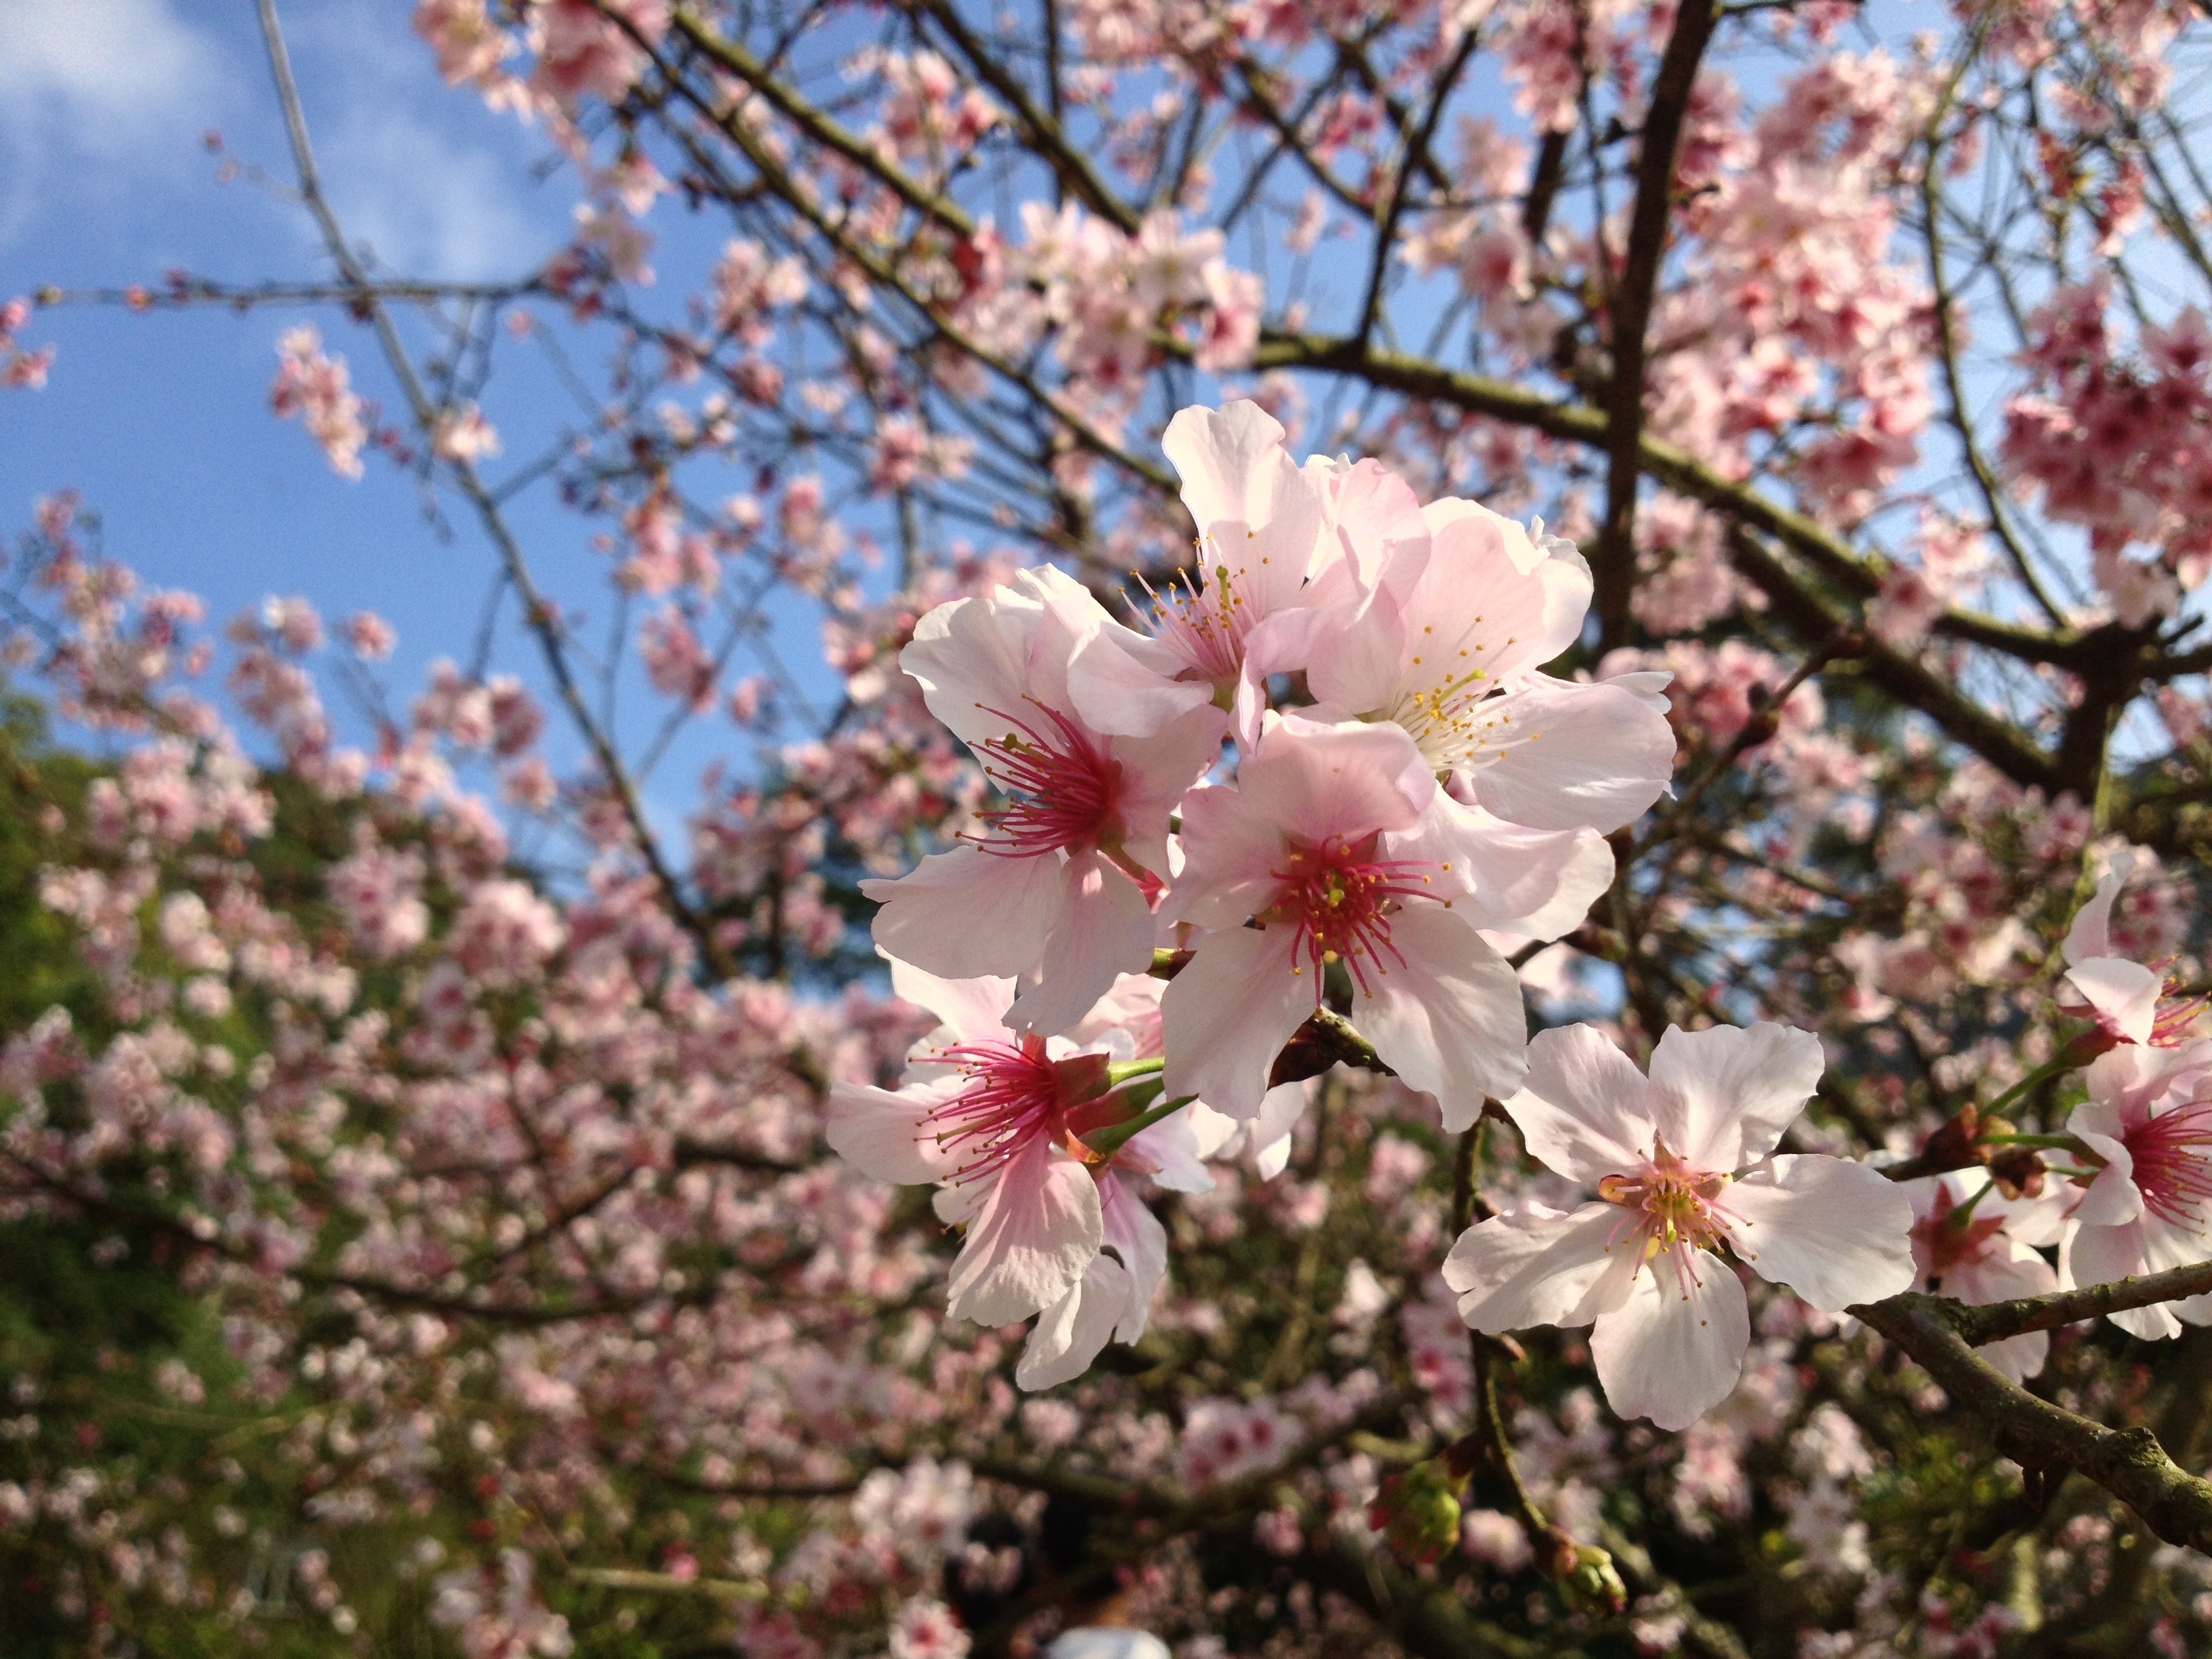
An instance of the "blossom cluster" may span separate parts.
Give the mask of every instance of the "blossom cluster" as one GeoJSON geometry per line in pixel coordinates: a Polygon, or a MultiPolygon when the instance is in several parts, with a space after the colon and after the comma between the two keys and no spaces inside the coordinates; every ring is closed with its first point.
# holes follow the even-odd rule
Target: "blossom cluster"
{"type": "Polygon", "coordinates": [[[1607,835],[1637,817],[1667,789],[1674,750],[1657,673],[1576,682],[1545,672],[1580,636],[1591,581],[1578,550],[1463,499],[1426,502],[1377,464],[1291,460],[1279,424],[1250,403],[1178,414],[1164,441],[1199,534],[1192,564],[1132,628],[1051,566],[924,615],[900,659],[932,711],[968,745],[998,793],[957,847],[866,889],[898,993],[939,1018],[896,1091],[852,1087],[832,1097],[831,1145],[871,1175],[938,1187],[937,1213],[966,1235],[950,1285],[951,1314],[994,1326],[1038,1316],[1018,1380],[1041,1388],[1083,1371],[1109,1340],[1137,1340],[1166,1267],[1165,1239],[1131,1182],[1189,1192],[1212,1184],[1201,1162],[1247,1126],[1255,1142],[1279,1139],[1299,1091],[1274,1078],[1279,1055],[1309,1022],[1349,1013],[1362,1041],[1455,1133],[1500,1100],[1545,1162],[1597,1189],[1601,1201],[1565,1218],[1537,1207],[1471,1229],[1446,1267],[1467,1321],[1484,1330],[1597,1320],[1600,1373],[1618,1409],[1680,1428],[1733,1389],[1749,1336],[1742,1294],[1720,1247],[1832,1311],[1903,1289],[1911,1278],[1907,1200],[1875,1171],[1827,1157],[1771,1156],[1822,1070],[1818,1039],[1774,1027],[1668,1035],[1648,1086],[1593,1027],[1547,1034],[1532,1050],[1510,950],[1572,930],[1615,873],[1607,835]]]}

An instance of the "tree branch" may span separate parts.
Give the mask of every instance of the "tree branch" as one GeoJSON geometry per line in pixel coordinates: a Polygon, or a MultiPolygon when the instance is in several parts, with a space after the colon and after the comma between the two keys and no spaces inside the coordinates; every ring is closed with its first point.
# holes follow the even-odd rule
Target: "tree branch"
{"type": "Polygon", "coordinates": [[[1627,642],[1635,556],[1633,536],[1636,501],[1641,474],[1647,333],[1671,216],[1674,161],[1683,121],[1700,62],[1717,21],[1714,0],[1682,0],[1660,67],[1642,131],[1638,161],[1638,188],[1632,210],[1624,271],[1613,293],[1608,331],[1612,356],[1607,416],[1607,501],[1594,568],[1600,654],[1627,642]]]}

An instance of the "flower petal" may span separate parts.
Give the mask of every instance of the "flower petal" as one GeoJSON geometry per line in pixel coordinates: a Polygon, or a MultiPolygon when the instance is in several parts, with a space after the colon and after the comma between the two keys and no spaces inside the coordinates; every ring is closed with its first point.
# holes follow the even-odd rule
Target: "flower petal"
{"type": "Polygon", "coordinates": [[[1355,1006],[1354,1023],[1407,1086],[1437,1098],[1446,1131],[1455,1133],[1474,1124],[1486,1101],[1516,1092],[1526,1075],[1527,1021],[1518,975],[1464,921],[1437,904],[1417,902],[1390,917],[1390,946],[1404,958],[1378,973],[1370,968],[1372,991],[1355,1006]]]}
{"type": "Polygon", "coordinates": [[[1667,1259],[1656,1259],[1636,1277],[1622,1304],[1598,1316],[1590,1340],[1591,1355],[1609,1404],[1623,1418],[1646,1417],[1663,1431],[1682,1430],[1728,1397],[1740,1381],[1750,1334],[1747,1297],[1732,1268],[1706,1250],[1693,1252],[1695,1278],[1685,1286],[1667,1259]]]}
{"type": "Polygon", "coordinates": [[[1911,1237],[1914,1218],[1910,1197],[1895,1183],[1869,1166],[1822,1155],[1783,1155],[1756,1166],[1726,1190],[1722,1201],[1731,1218],[1730,1241],[1738,1255],[1771,1282],[1786,1285],[1811,1305],[1830,1313],[1909,1290],[1916,1275],[1911,1237]]]}
{"type": "Polygon", "coordinates": [[[1490,1334],[1542,1325],[1587,1324],[1625,1291],[1638,1252],[1632,1233],[1613,1244],[1613,1234],[1623,1231],[1624,1213],[1614,1206],[1592,1203],[1566,1213],[1537,1204],[1492,1218],[1464,1231],[1446,1258],[1443,1271],[1447,1285],[1458,1294],[1459,1317],[1473,1328],[1490,1334]]]}
{"type": "MultiPolygon", "coordinates": [[[[1414,826],[1437,791],[1433,774],[1410,736],[1393,724],[1326,723],[1292,714],[1269,718],[1259,746],[1240,768],[1237,788],[1281,836],[1289,835],[1316,846],[1334,836],[1352,841],[1376,831],[1403,831],[1414,826]]],[[[1196,860],[1193,834],[1186,823],[1185,849],[1196,860]]]]}
{"type": "Polygon", "coordinates": [[[1639,817],[1667,788],[1673,775],[1676,744],[1668,720],[1627,690],[1603,684],[1589,684],[1541,679],[1526,688],[1491,699],[1479,711],[1501,737],[1495,759],[1471,765],[1469,775],[1480,804],[1504,820],[1537,829],[1565,830],[1584,827],[1607,833],[1639,817]]]}
{"type": "Polygon", "coordinates": [[[1670,1026],[1657,1044],[1650,1066],[1653,1117],[1668,1147],[1695,1170],[1729,1173],[1766,1158],[1814,1094],[1825,1064],[1820,1040],[1810,1032],[1763,1022],[1745,1029],[1723,1026],[1692,1032],[1670,1026]]]}
{"type": "Polygon", "coordinates": [[[1121,975],[1143,973],[1152,962],[1155,925],[1150,904],[1132,879],[1091,851],[1069,857],[1062,866],[1065,907],[1045,945],[1039,980],[1018,995],[1005,1018],[1007,1025],[1048,1036],[1059,1034],[1079,1024],[1121,975]]]}
{"type": "Polygon", "coordinates": [[[833,1151],[873,1179],[908,1186],[942,1180],[951,1167],[934,1134],[925,1127],[929,1110],[957,1091],[957,1079],[945,1084],[896,1091],[839,1082],[830,1087],[824,1132],[833,1151]]]}
{"type": "Polygon", "coordinates": [[[955,1042],[1005,1040],[1004,1016],[1014,994],[1014,980],[1006,976],[983,976],[954,979],[942,976],[881,951],[889,963],[893,988],[896,996],[935,1015],[955,1042]]]}
{"type": "Polygon", "coordinates": [[[2132,1044],[2148,1044],[2153,1033],[2161,981],[2158,975],[2142,964],[2113,957],[2088,957],[2071,966],[2063,976],[2112,1030],[2132,1044]]]}
{"type": "Polygon", "coordinates": [[[1019,975],[1036,965],[1066,904],[1061,859],[1056,853],[1026,858],[1000,857],[969,846],[922,859],[913,872],[895,880],[874,879],[861,882],[862,893],[882,905],[872,923],[873,938],[884,952],[942,976],[957,979],[1019,975]]]}
{"type": "Polygon", "coordinates": [[[1451,885],[1455,908],[1473,927],[1549,941],[1575,928],[1612,881],[1615,862],[1609,843],[1594,830],[1529,830],[1504,821],[1481,807],[1466,805],[1439,788],[1415,831],[1389,838],[1392,855],[1443,866],[1436,885],[1451,885]]]}
{"type": "Polygon", "coordinates": [[[1057,1301],[1076,1283],[1101,1246],[1103,1220],[1096,1183],[1086,1168],[1041,1137],[1015,1156],[999,1173],[973,1221],[949,1281],[949,1313],[989,1328],[1017,1322],[1057,1301]]]}
{"type": "MultiPolygon", "coordinates": [[[[2073,1229],[2061,1248],[2059,1271],[2063,1282],[2077,1288],[2118,1281],[2145,1272],[2142,1223],[2132,1221],[2118,1225],[2082,1225],[2073,1229]]],[[[2154,1304],[2108,1316],[2116,1326],[2148,1340],[2166,1340],[2180,1334],[2182,1327],[2172,1304],[2154,1304]]]]}
{"type": "Polygon", "coordinates": [[[1148,1320],[1150,1307],[1167,1271],[1168,1241],[1164,1228],[1149,1208],[1137,1200],[1125,1184],[1109,1173],[1100,1182],[1103,1221],[1103,1243],[1115,1250],[1129,1273],[1127,1304],[1115,1333],[1118,1340],[1132,1344],[1141,1337],[1148,1320]]]}
{"type": "Polygon", "coordinates": [[[1128,1273],[1110,1257],[1099,1255],[1085,1267],[1079,1280],[1042,1315],[1033,1329],[1015,1371],[1016,1385],[1025,1390],[1041,1390],[1075,1379],[1087,1370],[1114,1333],[1117,1322],[1125,1316],[1131,1297],[1128,1273]]]}
{"type": "Polygon", "coordinates": [[[1168,1097],[1196,1096],[1231,1118],[1249,1119],[1258,1115],[1276,1055],[1316,1007],[1311,976],[1293,971],[1294,933],[1289,928],[1256,929],[1236,926],[1202,935],[1193,957],[1170,982],[1161,1003],[1166,1054],[1163,1084],[1168,1097]]]}
{"type": "Polygon", "coordinates": [[[2113,854],[2092,896],[2075,914],[2062,946],[2063,959],[2070,966],[2078,966],[2094,958],[2111,958],[2110,920],[2112,908],[2119,890],[2134,868],[2136,856],[2134,848],[2122,848],[2113,854]]]}
{"type": "Polygon", "coordinates": [[[1636,1171],[1651,1157],[1656,1129],[1650,1115],[1646,1079],[1630,1058],[1592,1025],[1582,1024],[1540,1032],[1528,1044],[1527,1086],[1502,1103],[1521,1133],[1528,1153],[1558,1173],[1594,1188],[1608,1175],[1636,1171]]]}

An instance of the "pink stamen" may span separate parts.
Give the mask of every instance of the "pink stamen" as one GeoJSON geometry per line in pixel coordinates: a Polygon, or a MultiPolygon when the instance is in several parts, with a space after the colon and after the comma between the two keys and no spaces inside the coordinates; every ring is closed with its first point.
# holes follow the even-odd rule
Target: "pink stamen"
{"type": "Polygon", "coordinates": [[[1030,1034],[1018,1041],[960,1043],[934,1050],[933,1058],[958,1065],[966,1084],[957,1096],[932,1110],[925,1124],[942,1148],[958,1149],[963,1160],[948,1178],[958,1183],[995,1173],[1040,1136],[1060,1137],[1065,1105],[1057,1072],[1046,1055],[1043,1041],[1030,1034]]]}
{"type": "Polygon", "coordinates": [[[1363,994],[1373,995],[1368,969],[1379,976],[1388,975],[1386,960],[1404,967],[1406,958],[1391,942],[1389,918],[1405,899],[1435,897],[1427,890],[1426,862],[1376,859],[1379,834],[1353,842],[1333,836],[1318,847],[1291,847],[1284,864],[1269,873],[1284,884],[1262,921],[1295,927],[1293,972],[1312,970],[1317,1005],[1322,994],[1322,974],[1328,962],[1342,960],[1363,994]]]}
{"type": "Polygon", "coordinates": [[[1117,833],[1121,764],[1112,757],[1106,745],[1057,710],[1038,704],[1048,731],[996,709],[985,711],[1006,720],[1013,729],[1006,736],[974,744],[986,773],[1011,804],[981,814],[993,833],[975,842],[981,850],[1004,857],[1028,858],[1060,849],[1092,846],[1117,833]]]}
{"type": "Polygon", "coordinates": [[[1692,1170],[1659,1141],[1651,1162],[1640,1175],[1611,1174],[1599,1183],[1599,1197],[1627,1211],[1604,1246],[1608,1252],[1626,1235],[1636,1238],[1638,1258],[1632,1274],[1662,1255],[1670,1257],[1684,1300],[1704,1283],[1696,1272],[1698,1249],[1716,1251],[1730,1242],[1730,1224],[1741,1224],[1742,1219],[1726,1205],[1722,1196],[1731,1176],[1692,1170]]]}
{"type": "Polygon", "coordinates": [[[2129,1128],[2122,1138],[2133,1162],[2133,1177],[2148,1212],[2170,1224],[2202,1228],[2207,1220],[2206,1204],[2212,1200],[2212,1101],[2199,1101],[2185,1104],[2129,1128]]]}
{"type": "Polygon", "coordinates": [[[1259,619],[1249,599],[1241,590],[1247,572],[1222,562],[1213,565],[1208,581],[1183,568],[1170,580],[1164,594],[1153,589],[1141,574],[1132,572],[1152,604],[1150,630],[1206,680],[1218,685],[1235,682],[1242,671],[1244,636],[1259,619]]]}

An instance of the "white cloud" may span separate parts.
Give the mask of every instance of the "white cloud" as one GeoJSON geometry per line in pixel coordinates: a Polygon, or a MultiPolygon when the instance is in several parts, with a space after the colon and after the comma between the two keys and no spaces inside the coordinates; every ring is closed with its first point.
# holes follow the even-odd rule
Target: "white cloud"
{"type": "Polygon", "coordinates": [[[24,227],[58,179],[74,172],[67,185],[72,194],[89,184],[105,187],[116,182],[109,170],[125,155],[167,170],[188,155],[195,130],[214,124],[229,87],[222,53],[213,40],[180,19],[168,0],[0,0],[0,243],[24,227]]]}
{"type": "Polygon", "coordinates": [[[459,279],[522,276],[550,251],[558,238],[553,226],[534,222],[519,191],[520,170],[515,160],[461,144],[397,103],[362,99],[318,137],[318,158],[331,202],[352,242],[368,245],[384,268],[411,276],[459,279]]]}
{"type": "Polygon", "coordinates": [[[12,126],[44,115],[67,122],[73,142],[88,149],[110,149],[131,142],[149,127],[169,121],[219,82],[217,54],[211,43],[174,15],[167,0],[10,0],[0,9],[0,106],[12,126]]]}

